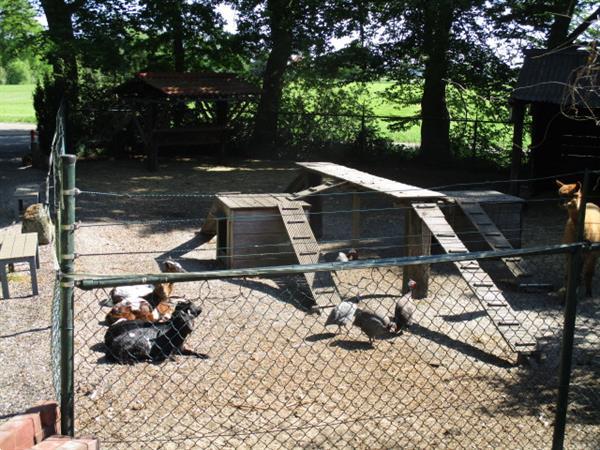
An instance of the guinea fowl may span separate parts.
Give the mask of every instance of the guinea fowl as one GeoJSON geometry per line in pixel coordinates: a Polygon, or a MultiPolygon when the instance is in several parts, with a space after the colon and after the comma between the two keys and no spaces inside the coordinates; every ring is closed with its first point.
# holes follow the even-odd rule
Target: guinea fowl
{"type": "Polygon", "coordinates": [[[412,294],[417,285],[418,284],[412,279],[408,281],[409,292],[407,293],[396,302],[395,309],[395,315],[389,319],[395,324],[395,329],[396,333],[400,334],[413,323],[412,318],[416,308],[412,300],[412,294]]]}
{"type": "Polygon", "coordinates": [[[346,326],[351,324],[357,309],[357,304],[351,301],[345,300],[336,306],[330,313],[325,323],[325,326],[338,325],[338,333],[342,326],[346,326]]]}
{"type": "Polygon", "coordinates": [[[382,316],[376,313],[357,308],[354,319],[353,324],[361,329],[369,338],[369,342],[372,344],[374,339],[389,332],[392,325],[387,317],[382,316]]]}

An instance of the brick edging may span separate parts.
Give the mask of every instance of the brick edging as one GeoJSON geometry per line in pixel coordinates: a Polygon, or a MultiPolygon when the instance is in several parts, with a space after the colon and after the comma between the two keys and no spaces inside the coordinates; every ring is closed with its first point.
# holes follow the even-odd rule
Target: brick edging
{"type": "Polygon", "coordinates": [[[44,450],[99,450],[99,441],[92,437],[86,438],[82,437],[74,439],[67,436],[60,436],[60,409],[56,401],[43,401],[26,410],[23,414],[15,416],[0,426],[0,450],[23,450],[27,449],[44,450]]]}

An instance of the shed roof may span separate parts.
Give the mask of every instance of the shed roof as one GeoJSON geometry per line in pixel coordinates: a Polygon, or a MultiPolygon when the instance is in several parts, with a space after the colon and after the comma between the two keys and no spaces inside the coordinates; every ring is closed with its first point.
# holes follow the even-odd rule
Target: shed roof
{"type": "Polygon", "coordinates": [[[136,74],[134,78],[124,83],[117,89],[119,93],[141,95],[165,97],[176,97],[207,98],[240,97],[260,94],[260,88],[239,78],[235,74],[229,73],[203,72],[141,72],[136,74]]]}
{"type": "Polygon", "coordinates": [[[541,49],[531,49],[525,50],[525,59],[518,78],[517,84],[510,98],[528,103],[542,102],[570,106],[584,103],[591,108],[600,108],[600,68],[596,65],[596,70],[584,72],[585,68],[595,67],[587,64],[590,55],[589,51],[571,47],[560,51],[541,49]]]}
{"type": "MultiPolygon", "coordinates": [[[[280,203],[288,202],[287,197],[290,194],[282,193],[270,193],[266,194],[233,194],[217,195],[216,198],[224,205],[231,209],[277,208],[280,203]]],[[[309,203],[302,201],[298,201],[306,208],[310,207],[309,203]]]]}

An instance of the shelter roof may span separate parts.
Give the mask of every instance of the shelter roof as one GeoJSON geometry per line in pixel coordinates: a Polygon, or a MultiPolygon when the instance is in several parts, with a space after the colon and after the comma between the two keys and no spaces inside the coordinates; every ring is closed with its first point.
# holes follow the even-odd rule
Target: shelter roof
{"type": "Polygon", "coordinates": [[[528,103],[542,102],[570,106],[585,104],[591,108],[600,108],[600,67],[597,61],[595,65],[591,64],[589,51],[571,47],[560,51],[543,49],[531,49],[525,50],[525,59],[518,78],[517,84],[510,98],[528,103]]]}
{"type": "Polygon", "coordinates": [[[252,96],[260,94],[260,89],[254,85],[243,80],[231,73],[201,72],[141,72],[136,74],[133,79],[126,82],[117,88],[117,92],[126,95],[130,94],[138,96],[161,97],[185,97],[203,99],[252,96]]]}
{"type": "MultiPolygon", "coordinates": [[[[216,196],[219,201],[230,209],[244,209],[267,208],[277,208],[279,204],[288,202],[286,197],[290,194],[282,193],[270,193],[268,194],[220,194],[216,196]]],[[[307,208],[311,205],[304,201],[300,201],[303,207],[307,208]]]]}

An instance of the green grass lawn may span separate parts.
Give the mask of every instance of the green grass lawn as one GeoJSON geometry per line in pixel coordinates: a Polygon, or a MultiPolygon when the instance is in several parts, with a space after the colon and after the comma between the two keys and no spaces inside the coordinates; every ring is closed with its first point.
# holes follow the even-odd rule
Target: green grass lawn
{"type": "MultiPolygon", "coordinates": [[[[403,107],[392,103],[383,97],[383,93],[387,88],[391,87],[393,83],[389,81],[380,81],[378,82],[371,82],[368,87],[371,106],[375,115],[382,116],[402,116],[406,117],[411,116],[418,115],[420,109],[419,105],[414,105],[403,107]]],[[[381,134],[395,142],[418,144],[420,143],[420,125],[416,124],[403,131],[395,131],[388,129],[391,122],[384,119],[377,119],[376,123],[381,134]]]]}
{"type": "Polygon", "coordinates": [[[18,122],[35,123],[35,115],[33,107],[33,100],[32,96],[35,85],[30,84],[24,85],[0,85],[0,122],[18,122]]]}

